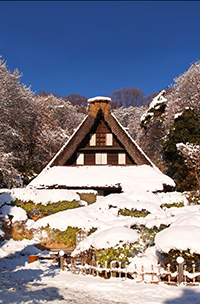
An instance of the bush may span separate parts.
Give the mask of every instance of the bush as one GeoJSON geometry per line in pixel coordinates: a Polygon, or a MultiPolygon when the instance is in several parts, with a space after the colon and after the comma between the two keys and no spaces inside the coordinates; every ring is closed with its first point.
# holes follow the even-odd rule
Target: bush
{"type": "Polygon", "coordinates": [[[171,265],[171,269],[173,272],[176,271],[176,267],[178,266],[177,260],[176,262],[177,257],[182,256],[185,262],[186,268],[187,271],[192,272],[192,265],[195,264],[195,270],[199,272],[200,270],[200,255],[195,253],[191,253],[189,249],[185,251],[181,251],[172,249],[167,253],[165,253],[159,252],[160,258],[159,256],[160,261],[159,261],[162,267],[167,268],[168,263],[169,264],[171,265]]]}
{"type": "Polygon", "coordinates": [[[16,199],[13,204],[24,209],[27,213],[28,217],[31,219],[38,220],[36,219],[42,218],[49,215],[57,213],[57,212],[75,208],[78,208],[79,206],[79,202],[77,201],[67,202],[69,201],[61,201],[54,203],[50,203],[46,205],[40,204],[42,203],[36,204],[34,202],[30,201],[27,202],[16,199]]]}
{"type": "Polygon", "coordinates": [[[142,241],[144,245],[144,249],[145,249],[151,246],[154,246],[155,244],[154,242],[156,234],[169,226],[163,224],[159,226],[161,227],[157,227],[155,226],[151,228],[147,228],[146,226],[142,225],[135,225],[131,226],[131,230],[132,229],[136,230],[135,229],[139,230],[141,238],[142,241]]]}
{"type": "Polygon", "coordinates": [[[85,201],[89,204],[88,205],[95,203],[93,202],[96,202],[97,195],[94,193],[81,193],[77,192],[77,193],[80,197],[80,199],[85,201]]]}
{"type": "Polygon", "coordinates": [[[142,245],[137,242],[133,243],[135,244],[129,243],[127,243],[122,245],[118,245],[114,247],[111,247],[107,249],[99,249],[94,251],[96,258],[96,259],[99,263],[100,267],[105,267],[105,262],[107,262],[108,269],[110,266],[110,262],[116,260],[122,263],[122,267],[125,267],[125,264],[129,264],[129,258],[130,258],[142,252],[143,250],[142,245]]]}
{"type": "Polygon", "coordinates": [[[75,227],[68,226],[68,227],[65,231],[61,231],[58,229],[51,229],[49,225],[43,229],[46,231],[49,239],[42,243],[44,246],[46,242],[46,244],[51,246],[54,243],[61,245],[65,245],[65,247],[75,247],[76,245],[76,234],[79,230],[79,228],[75,227]]]}
{"type": "Polygon", "coordinates": [[[178,202],[174,203],[171,203],[173,204],[167,203],[165,203],[161,205],[162,210],[164,208],[178,207],[176,208],[184,207],[184,203],[182,202],[178,202]]]}
{"type": "Polygon", "coordinates": [[[145,217],[149,214],[151,213],[149,212],[145,209],[139,210],[131,208],[133,209],[130,210],[125,208],[123,209],[119,209],[118,214],[119,215],[127,216],[136,217],[145,217]]]}

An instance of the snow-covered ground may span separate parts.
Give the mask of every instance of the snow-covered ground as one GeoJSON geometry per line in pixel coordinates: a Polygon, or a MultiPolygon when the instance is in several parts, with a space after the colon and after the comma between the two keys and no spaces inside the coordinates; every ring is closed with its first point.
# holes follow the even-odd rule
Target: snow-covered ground
{"type": "Polygon", "coordinates": [[[169,286],[162,283],[155,285],[144,283],[138,283],[134,280],[127,279],[113,278],[106,280],[102,278],[89,275],[84,276],[80,274],[72,274],[69,270],[62,271],[50,260],[39,260],[30,264],[28,262],[28,254],[36,254],[44,256],[44,252],[42,253],[33,246],[34,241],[21,241],[15,242],[11,240],[1,244],[0,251],[1,258],[0,261],[0,303],[5,304],[42,304],[46,303],[53,304],[89,304],[93,303],[98,304],[138,304],[142,303],[147,304],[200,304],[200,286],[191,287],[182,285],[178,286],[169,286]]]}
{"type": "MultiPolygon", "coordinates": [[[[128,268],[130,272],[135,264],[156,267],[158,262],[156,251],[160,250],[166,253],[171,249],[187,250],[200,254],[199,236],[200,232],[200,205],[189,205],[187,200],[183,194],[176,192],[162,193],[164,184],[173,186],[174,182],[155,168],[145,165],[140,167],[130,168],[113,168],[105,167],[102,174],[102,168],[71,168],[70,180],[66,168],[51,168],[40,175],[26,188],[22,189],[0,190],[0,214],[3,219],[12,220],[13,224],[19,221],[26,223],[27,229],[33,229],[35,234],[33,240],[14,241],[11,239],[0,243],[0,303],[6,304],[23,303],[29,304],[58,303],[86,304],[90,303],[105,304],[117,303],[122,304],[154,303],[158,304],[187,303],[200,303],[200,286],[187,287],[182,285],[177,287],[166,285],[162,282],[156,285],[145,282],[139,283],[135,280],[117,278],[105,279],[88,275],[74,275],[69,270],[62,271],[49,260],[39,260],[29,265],[28,260],[28,254],[48,255],[49,253],[41,252],[33,245],[41,240],[41,236],[46,236],[41,233],[40,228],[47,226],[64,231],[70,226],[81,228],[88,231],[92,228],[97,228],[97,230],[77,246],[74,255],[92,247],[95,249],[108,248],[112,246],[120,246],[124,243],[144,242],[138,228],[132,229],[134,227],[142,227],[151,228],[165,225],[165,229],[157,233],[155,240],[155,246],[150,247],[140,255],[130,258],[128,268]],[[69,201],[80,200],[79,195],[74,191],[54,189],[55,190],[39,189],[43,185],[53,185],[55,181],[52,176],[52,172],[56,176],[57,184],[69,183],[78,186],[85,180],[85,186],[93,191],[92,186],[112,186],[120,184],[124,193],[112,194],[100,199],[95,203],[77,208],[58,212],[35,221],[28,219],[26,212],[20,207],[12,206],[11,202],[17,198],[24,201],[32,200],[36,204],[41,203],[48,204],[65,200],[69,201]],[[148,214],[144,217],[138,217],[124,216],[118,212],[122,209],[144,211],[148,214]],[[86,171],[90,173],[84,179],[86,171]]],[[[4,235],[1,226],[0,235],[4,235]]]]}

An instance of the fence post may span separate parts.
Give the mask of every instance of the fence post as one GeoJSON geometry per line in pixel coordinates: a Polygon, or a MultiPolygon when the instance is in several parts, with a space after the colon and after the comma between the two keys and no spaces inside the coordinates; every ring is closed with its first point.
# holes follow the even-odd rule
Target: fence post
{"type": "Polygon", "coordinates": [[[155,266],[151,265],[152,277],[152,281],[154,281],[154,267],[155,266]]]}
{"type": "Polygon", "coordinates": [[[182,258],[181,256],[176,259],[176,260],[178,264],[178,284],[182,283],[183,281],[183,267],[184,261],[183,256],[182,258]]]}
{"type": "MultiPolygon", "coordinates": [[[[192,265],[193,273],[194,275],[195,272],[195,264],[192,265]]],[[[193,277],[193,284],[195,284],[195,277],[193,277]]]]}
{"type": "Polygon", "coordinates": [[[107,279],[108,278],[107,271],[107,261],[105,261],[105,270],[106,268],[105,273],[105,278],[107,279]]]}
{"type": "Polygon", "coordinates": [[[64,251],[62,250],[61,249],[59,253],[60,259],[60,266],[62,271],[64,271],[64,251]]]}
{"type": "Polygon", "coordinates": [[[135,263],[135,280],[137,277],[137,265],[135,263]]]}
{"type": "Polygon", "coordinates": [[[119,278],[121,278],[121,262],[119,262],[119,269],[120,267],[119,274],[119,278]]]}
{"type": "Polygon", "coordinates": [[[170,283],[170,264],[167,265],[168,277],[168,283],[170,283]]]}
{"type": "MultiPolygon", "coordinates": [[[[185,273],[184,278],[184,282],[186,285],[187,281],[187,277],[185,273]]],[[[186,265],[184,265],[184,271],[186,271],[186,265]]]]}
{"type": "Polygon", "coordinates": [[[144,281],[144,266],[142,264],[141,268],[142,274],[142,281],[144,281]]]}
{"type": "Polygon", "coordinates": [[[94,277],[95,269],[94,271],[95,263],[95,258],[93,254],[92,259],[92,274],[94,277]]]}
{"type": "Polygon", "coordinates": [[[127,264],[125,264],[125,279],[127,279],[127,264]]]}
{"type": "Polygon", "coordinates": [[[83,265],[84,267],[83,262],[83,258],[81,258],[81,265],[82,267],[81,270],[83,276],[83,265]]]}
{"type": "Polygon", "coordinates": [[[161,279],[161,268],[159,264],[158,266],[158,280],[160,283],[161,279]]]}

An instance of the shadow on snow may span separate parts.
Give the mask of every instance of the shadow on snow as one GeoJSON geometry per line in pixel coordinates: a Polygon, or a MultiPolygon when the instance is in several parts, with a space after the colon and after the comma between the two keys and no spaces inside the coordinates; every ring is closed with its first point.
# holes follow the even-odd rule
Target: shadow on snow
{"type": "Polygon", "coordinates": [[[187,288],[183,290],[182,295],[176,298],[170,299],[162,303],[166,304],[199,304],[200,302],[200,292],[196,292],[196,291],[192,289],[196,287],[189,286],[191,287],[187,286],[189,287],[184,287],[187,288]]]}

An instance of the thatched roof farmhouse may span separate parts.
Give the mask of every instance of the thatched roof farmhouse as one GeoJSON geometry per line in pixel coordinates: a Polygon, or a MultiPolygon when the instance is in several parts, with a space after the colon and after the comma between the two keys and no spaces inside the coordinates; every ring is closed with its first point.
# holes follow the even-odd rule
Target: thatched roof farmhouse
{"type": "MultiPolygon", "coordinates": [[[[157,172],[162,173],[158,170],[112,113],[110,109],[110,98],[102,96],[88,99],[88,114],[74,133],[49,163],[45,169],[40,173],[38,177],[28,185],[32,188],[54,188],[77,189],[96,189],[105,195],[111,192],[119,192],[123,191],[123,176],[126,176],[130,186],[136,182],[137,174],[135,170],[140,166],[146,166],[148,172],[157,172]]],[[[150,173],[148,179],[152,174],[150,173]]]]}

